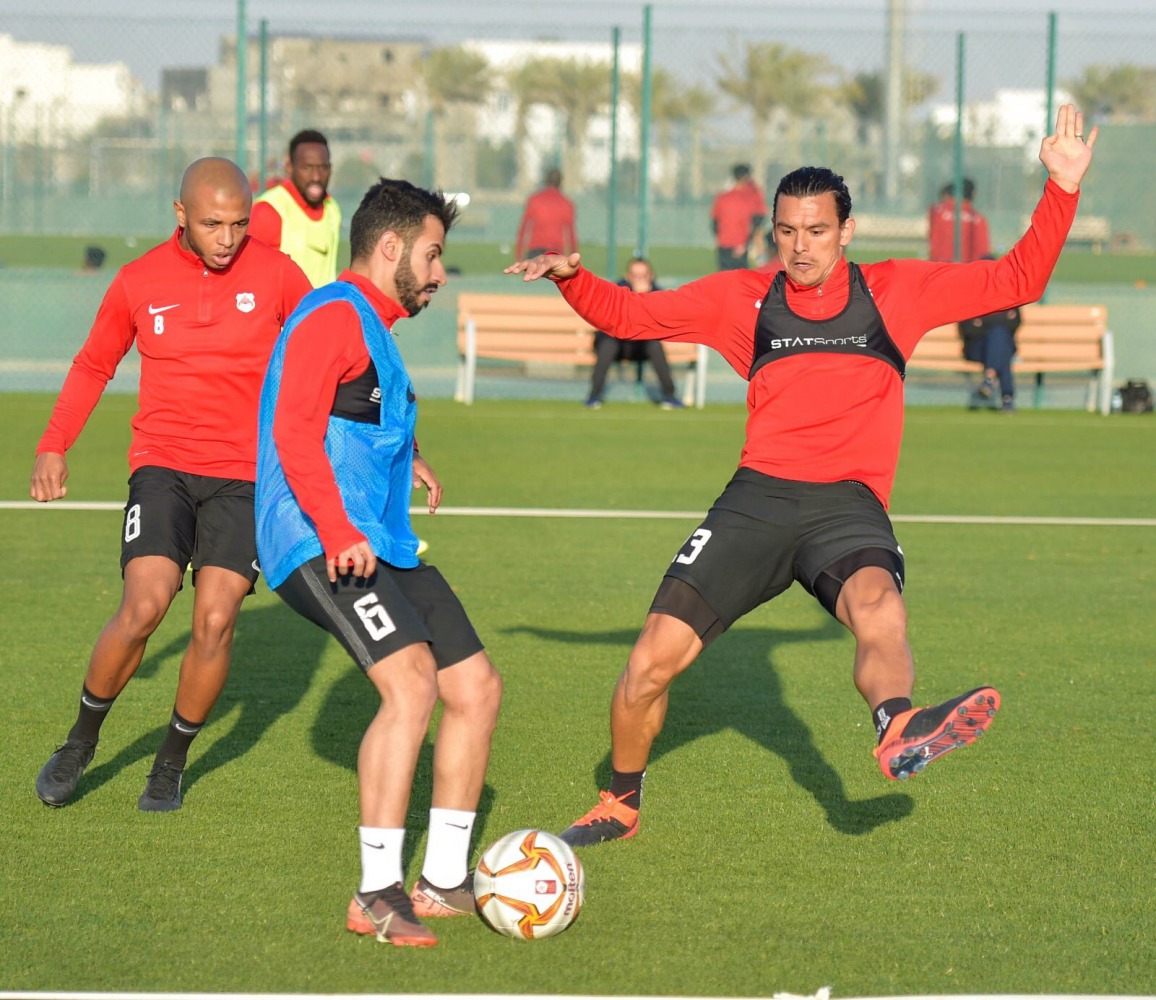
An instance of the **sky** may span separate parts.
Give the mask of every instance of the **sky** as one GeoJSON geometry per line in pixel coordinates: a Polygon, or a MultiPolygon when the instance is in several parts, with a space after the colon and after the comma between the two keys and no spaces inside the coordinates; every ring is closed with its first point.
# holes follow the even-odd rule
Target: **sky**
{"type": "MultiPolygon", "coordinates": [[[[612,26],[621,26],[623,42],[640,40],[643,4],[608,0],[590,0],[562,7],[553,0],[521,0],[517,3],[488,0],[341,0],[334,4],[320,4],[315,0],[245,0],[249,27],[255,35],[260,21],[267,18],[271,30],[425,39],[444,45],[471,37],[575,38],[608,41],[612,26]]],[[[68,44],[81,62],[125,61],[150,89],[156,89],[161,66],[195,66],[216,63],[220,36],[235,31],[237,0],[198,0],[191,8],[187,0],[0,0],[0,30],[22,40],[68,44]]],[[[689,58],[699,32],[706,30],[739,43],[755,28],[810,50],[826,46],[819,40],[825,33],[830,53],[856,70],[855,59],[878,61],[888,0],[815,0],[804,5],[772,0],[650,0],[655,47],[670,46],[655,57],[664,63],[689,58]]],[[[1122,42],[1153,38],[1151,0],[906,0],[908,30],[949,40],[959,32],[991,32],[994,25],[1038,37],[1046,35],[1047,13],[1054,10],[1067,37],[1097,34],[1101,43],[1088,48],[1103,61],[1124,58],[1147,65],[1153,61],[1150,48],[1132,58],[1122,42]],[[1115,32],[1116,41],[1102,37],[1115,32]]]]}

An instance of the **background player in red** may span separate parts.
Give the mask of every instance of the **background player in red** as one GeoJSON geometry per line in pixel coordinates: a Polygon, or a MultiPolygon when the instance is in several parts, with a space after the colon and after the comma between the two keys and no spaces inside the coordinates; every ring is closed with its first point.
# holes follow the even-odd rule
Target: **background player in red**
{"type": "MultiPolygon", "coordinates": [[[[970,178],[964,178],[962,182],[963,199],[959,206],[960,232],[960,248],[958,261],[966,263],[981,259],[991,254],[989,229],[987,219],[974,206],[975,184],[970,178]]],[[[948,184],[941,190],[939,200],[929,208],[928,219],[929,259],[933,261],[951,262],[957,260],[955,249],[956,204],[954,184],[948,184]]]]}
{"type": "Polygon", "coordinates": [[[737,164],[732,168],[733,184],[717,196],[712,204],[711,225],[715,236],[719,270],[747,268],[749,251],[767,214],[767,207],[762,190],[751,177],[750,167],[746,164],[737,164]]]}
{"type": "Polygon", "coordinates": [[[705,343],[720,352],[749,383],[747,433],[738,472],[669,566],[611,700],[612,783],[596,806],[562,833],[576,847],[636,834],[646,763],[664,720],[671,681],[695,660],[704,647],[745,614],[799,582],[855,637],[854,682],[871,712],[878,741],[873,754],[886,778],[903,779],[980,735],[999,707],[999,692],[983,686],[932,708],[912,708],[914,670],[902,591],[905,561],[886,513],[902,432],[904,365],[922,335],[936,326],[1030,301],[1043,293],[1075,215],[1080,183],[1090,164],[1096,129],[1084,141],[1082,115],[1068,104],[1059,110],[1056,133],[1043,139],[1040,155],[1049,175],[1028,231],[1004,259],[961,265],[902,259],[857,266],[843,257],[855,229],[850,195],[841,177],[823,168],[806,167],[784,176],[775,195],[773,229],[783,268],[773,277],[753,271],[720,272],[673,290],[638,295],[598,278],[580,266],[580,257],[548,255],[508,267],[528,280],[549,277],[583,319],[617,336],[705,343]]]}
{"type": "Polygon", "coordinates": [[[93,757],[101,727],[113,703],[141,663],[147,643],[182,586],[184,572],[191,560],[195,590],[190,643],[182,661],[173,714],[138,804],[145,811],[170,811],[181,807],[181,779],[191,741],[203,725],[227,679],[235,621],[258,575],[253,512],[258,398],[268,356],[285,319],[311,285],[289,257],[245,236],[253,198],[245,174],[230,160],[205,157],[186,169],[175,208],[177,229],[169,240],[122,268],[109,286],[88,338],[74,360],[37,451],[29,489],[34,500],[48,502],[65,497],[68,468],[65,453],[72,446],[124,355],[136,344],[141,360],[138,409],[132,420],[129,492],[122,534],[123,596],[118,610],[104,628],[91,655],[75,724],[37,776],[36,793],[50,807],[66,804],[93,757]]]}
{"type": "Polygon", "coordinates": [[[561,192],[562,175],[558,169],[552,169],[547,172],[544,186],[527,199],[517,232],[514,251],[516,260],[550,251],[568,254],[578,250],[578,239],[576,233],[576,214],[573,202],[561,192]]]}

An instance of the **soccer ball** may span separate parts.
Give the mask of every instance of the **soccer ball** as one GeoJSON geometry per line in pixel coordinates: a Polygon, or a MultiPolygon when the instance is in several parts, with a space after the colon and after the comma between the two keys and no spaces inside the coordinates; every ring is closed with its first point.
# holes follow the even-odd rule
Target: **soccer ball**
{"type": "Polygon", "coordinates": [[[553,936],[568,928],[577,917],[584,902],[584,872],[580,862],[569,845],[553,835],[539,830],[523,829],[505,835],[490,846],[480,858],[474,876],[474,887],[477,909],[491,929],[509,937],[531,940],[553,936]]]}

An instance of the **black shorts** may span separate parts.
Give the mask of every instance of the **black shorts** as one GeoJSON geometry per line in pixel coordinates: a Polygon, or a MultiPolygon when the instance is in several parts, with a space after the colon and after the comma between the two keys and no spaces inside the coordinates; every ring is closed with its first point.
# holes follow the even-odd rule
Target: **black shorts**
{"type": "Polygon", "coordinates": [[[196,475],[160,467],[147,466],[137,469],[129,479],[129,492],[122,529],[121,570],[132,558],[157,555],[171,559],[183,571],[191,562],[195,583],[197,571],[206,565],[233,570],[254,584],[260,573],[256,544],[253,482],[196,475]]]}
{"type": "Polygon", "coordinates": [[[455,664],[485,649],[457,597],[437,568],[423,563],[412,569],[401,569],[379,561],[375,572],[371,577],[339,576],[336,583],[329,582],[325,557],[319,556],[296,568],[275,591],[294,611],[330,632],[365,671],[385,657],[417,642],[429,643],[438,670],[455,664]]]}
{"type": "Polygon", "coordinates": [[[797,579],[834,617],[837,598],[844,582],[860,567],[881,566],[893,574],[901,591],[904,577],[903,555],[883,506],[869,488],[859,482],[811,483],[783,480],[740,467],[699,527],[686,540],[668,569],[650,610],[679,618],[692,626],[705,643],[715,638],[745,614],[786,590],[797,579]]]}

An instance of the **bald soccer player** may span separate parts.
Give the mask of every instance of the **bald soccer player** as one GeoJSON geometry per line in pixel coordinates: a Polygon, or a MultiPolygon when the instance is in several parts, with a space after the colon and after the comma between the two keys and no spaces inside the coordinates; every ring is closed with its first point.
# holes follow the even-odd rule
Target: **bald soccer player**
{"type": "Polygon", "coordinates": [[[258,399],[267,361],[285,320],[312,285],[289,257],[246,236],[253,198],[246,176],[231,160],[213,157],[196,160],[185,171],[174,207],[178,227],[170,239],[119,270],[108,289],[89,334],[74,360],[37,449],[30,485],[32,499],[49,503],[67,495],[67,455],[124,355],[135,345],[140,356],[139,407],[132,420],[129,491],[121,533],[123,592],[119,608],[100,634],[90,657],[74,725],[37,776],[36,793],[49,807],[67,804],[95,753],[101,727],[111,707],[141,664],[147,643],[182,586],[189,565],[195,590],[190,642],[182,660],[173,713],[137,807],[158,813],[182,807],[181,781],[190,745],[226,684],[236,618],[259,573],[253,513],[258,399]]]}

